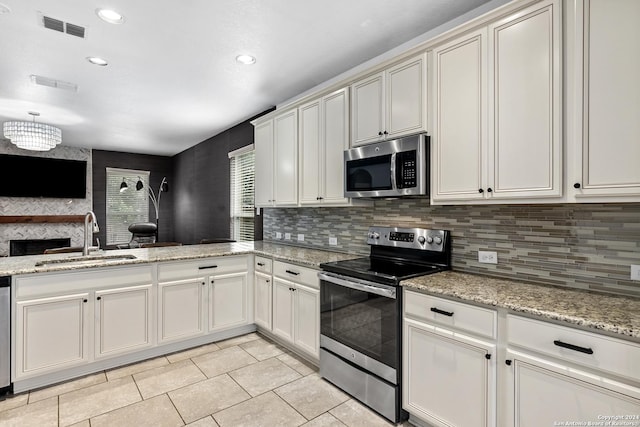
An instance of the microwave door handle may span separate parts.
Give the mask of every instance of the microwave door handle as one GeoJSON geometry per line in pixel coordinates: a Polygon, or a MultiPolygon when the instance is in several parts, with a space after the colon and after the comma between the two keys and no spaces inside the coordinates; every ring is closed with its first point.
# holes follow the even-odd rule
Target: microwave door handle
{"type": "Polygon", "coordinates": [[[392,153],[391,156],[391,162],[390,169],[391,179],[392,189],[395,190],[397,189],[396,174],[396,161],[397,153],[392,153]]]}

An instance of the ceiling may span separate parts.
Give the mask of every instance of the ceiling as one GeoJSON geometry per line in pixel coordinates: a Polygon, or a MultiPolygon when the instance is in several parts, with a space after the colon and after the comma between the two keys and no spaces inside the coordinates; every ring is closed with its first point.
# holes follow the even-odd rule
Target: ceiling
{"type": "Polygon", "coordinates": [[[192,0],[185,1],[149,0],[0,0],[6,11],[0,14],[0,122],[11,120],[31,120],[28,111],[40,112],[39,121],[61,127],[64,145],[104,150],[163,155],[174,155],[273,106],[293,97],[487,2],[483,0],[192,0]],[[42,15],[86,28],[84,38],[44,28],[42,15]],[[104,22],[95,14],[98,8],[114,9],[125,16],[125,23],[116,25],[104,22]],[[32,74],[61,82],[58,88],[34,84],[32,74]],[[249,54],[258,58],[254,65],[241,65],[234,60],[239,54],[249,54]],[[99,56],[109,61],[107,66],[93,65],[85,59],[91,56],[99,56]],[[77,90],[65,88],[69,82],[77,86],[77,90]]]}

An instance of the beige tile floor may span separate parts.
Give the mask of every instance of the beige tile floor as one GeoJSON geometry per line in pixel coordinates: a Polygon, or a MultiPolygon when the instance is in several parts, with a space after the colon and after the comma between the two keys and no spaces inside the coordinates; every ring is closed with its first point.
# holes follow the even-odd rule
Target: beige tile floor
{"type": "Polygon", "coordinates": [[[286,426],[324,427],[345,426],[391,426],[388,422],[321,378],[316,368],[257,333],[251,334],[187,350],[10,397],[0,402],[0,426],[30,427],[63,426],[97,427],[110,426],[136,426],[170,427],[187,425],[195,427],[286,426]]]}

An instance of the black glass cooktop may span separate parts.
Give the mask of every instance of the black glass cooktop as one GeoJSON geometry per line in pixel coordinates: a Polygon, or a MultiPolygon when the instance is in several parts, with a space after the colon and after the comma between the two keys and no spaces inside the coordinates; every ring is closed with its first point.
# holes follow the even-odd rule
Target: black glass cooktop
{"type": "Polygon", "coordinates": [[[366,280],[390,283],[396,285],[402,280],[418,276],[425,275],[445,270],[444,266],[425,264],[384,259],[372,257],[365,257],[360,258],[326,263],[319,265],[323,270],[353,277],[357,277],[366,280]]]}

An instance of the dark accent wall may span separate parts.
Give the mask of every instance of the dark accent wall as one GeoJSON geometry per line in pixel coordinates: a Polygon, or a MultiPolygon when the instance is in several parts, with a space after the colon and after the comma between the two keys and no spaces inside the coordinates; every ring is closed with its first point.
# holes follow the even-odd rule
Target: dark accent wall
{"type": "MultiPolygon", "coordinates": [[[[163,177],[166,176],[170,191],[162,194],[160,203],[159,226],[159,240],[164,241],[174,241],[174,201],[176,197],[176,183],[174,178],[172,157],[128,153],[98,150],[92,150],[93,172],[93,208],[100,226],[100,231],[97,235],[102,243],[106,243],[106,167],[129,169],[133,169],[150,171],[150,177],[151,187],[156,195],[163,177]]],[[[155,221],[155,210],[150,200],[149,203],[150,220],[155,221]]]]}
{"type": "MultiPolygon", "coordinates": [[[[176,183],[174,195],[175,240],[187,244],[194,244],[205,238],[228,238],[230,234],[230,175],[228,153],[254,142],[254,130],[250,121],[275,109],[272,108],[203,142],[174,156],[174,174],[176,183]]],[[[256,216],[255,229],[255,240],[262,240],[262,216],[256,216]]]]}

